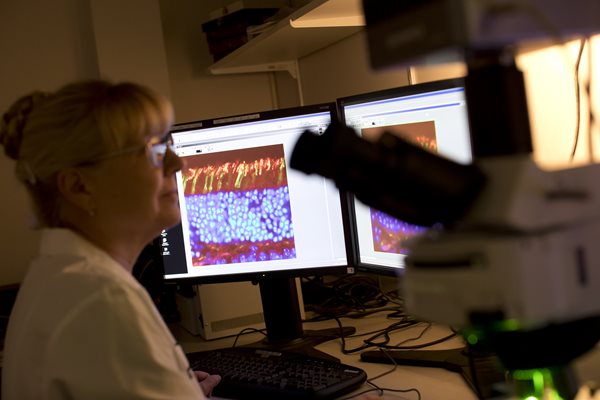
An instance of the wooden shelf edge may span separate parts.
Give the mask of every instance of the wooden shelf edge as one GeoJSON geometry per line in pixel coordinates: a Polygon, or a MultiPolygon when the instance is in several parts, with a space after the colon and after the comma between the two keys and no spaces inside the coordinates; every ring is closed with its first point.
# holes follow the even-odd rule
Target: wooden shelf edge
{"type": "Polygon", "coordinates": [[[269,29],[217,62],[208,67],[208,72],[214,75],[251,73],[277,71],[288,71],[293,77],[297,77],[297,59],[328,46],[358,31],[364,24],[362,14],[357,16],[360,0],[315,0],[304,7],[291,14],[288,19],[280,21],[269,29]],[[315,42],[315,36],[323,37],[315,42]],[[330,34],[335,31],[335,35],[330,34]]]}

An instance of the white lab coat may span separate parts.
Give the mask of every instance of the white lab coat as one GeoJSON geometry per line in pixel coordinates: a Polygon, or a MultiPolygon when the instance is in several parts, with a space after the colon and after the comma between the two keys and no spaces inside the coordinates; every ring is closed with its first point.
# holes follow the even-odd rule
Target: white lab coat
{"type": "Polygon", "coordinates": [[[104,252],[72,231],[65,229],[45,229],[42,234],[40,255],[32,264],[20,289],[10,319],[5,342],[2,383],[2,400],[48,399],[204,399],[202,392],[181,349],[171,334],[144,288],[127,271],[104,252]]]}

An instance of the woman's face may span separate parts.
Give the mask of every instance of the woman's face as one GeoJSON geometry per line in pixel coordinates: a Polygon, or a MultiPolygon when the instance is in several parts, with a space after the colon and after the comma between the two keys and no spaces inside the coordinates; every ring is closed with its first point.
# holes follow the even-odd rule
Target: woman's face
{"type": "MultiPolygon", "coordinates": [[[[158,235],[162,230],[178,223],[180,219],[175,173],[183,167],[183,161],[168,148],[160,166],[153,162],[149,147],[103,161],[94,168],[95,184],[96,218],[101,219],[102,223],[118,232],[129,235],[133,239],[141,235],[149,241],[158,235]]],[[[159,142],[161,138],[153,137],[150,143],[159,142]]]]}

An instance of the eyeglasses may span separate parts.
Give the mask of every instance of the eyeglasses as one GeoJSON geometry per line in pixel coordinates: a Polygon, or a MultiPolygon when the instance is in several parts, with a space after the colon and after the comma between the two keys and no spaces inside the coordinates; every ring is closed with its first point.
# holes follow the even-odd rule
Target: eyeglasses
{"type": "Polygon", "coordinates": [[[156,140],[150,140],[146,145],[146,153],[149,157],[155,167],[159,168],[163,167],[164,160],[168,151],[175,153],[172,140],[170,136],[165,140],[161,140],[155,137],[156,140]]]}
{"type": "Polygon", "coordinates": [[[166,156],[167,150],[174,152],[172,140],[170,136],[165,139],[161,139],[157,137],[153,137],[144,144],[126,147],[85,162],[79,164],[80,166],[91,165],[110,159],[144,150],[149,159],[156,168],[162,168],[164,160],[166,156]]]}

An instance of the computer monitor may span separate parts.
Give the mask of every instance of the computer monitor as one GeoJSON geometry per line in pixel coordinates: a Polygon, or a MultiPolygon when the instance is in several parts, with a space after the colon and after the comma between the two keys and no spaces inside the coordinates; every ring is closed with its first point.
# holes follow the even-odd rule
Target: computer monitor
{"type": "Polygon", "coordinates": [[[297,341],[308,336],[302,329],[295,282],[296,277],[348,272],[348,257],[341,196],[333,181],[315,175],[309,176],[288,167],[288,161],[297,138],[306,129],[317,133],[325,130],[333,118],[337,118],[335,103],[330,103],[256,113],[175,125],[171,133],[175,151],[187,164],[177,175],[182,223],[162,233],[158,240],[166,281],[194,284],[239,281],[253,281],[259,283],[268,339],[271,344],[297,341]]]}
{"type": "MultiPolygon", "coordinates": [[[[412,85],[340,98],[337,103],[341,120],[348,126],[354,128],[359,135],[368,140],[376,141],[383,131],[391,132],[432,152],[460,163],[467,164],[472,160],[471,144],[464,87],[464,81],[460,79],[445,80],[412,85]]],[[[367,206],[349,194],[349,204],[350,233],[352,244],[352,262],[360,270],[386,275],[401,275],[404,268],[403,261],[407,251],[406,241],[411,238],[424,232],[428,228],[407,223],[382,212],[367,206]]]]}

